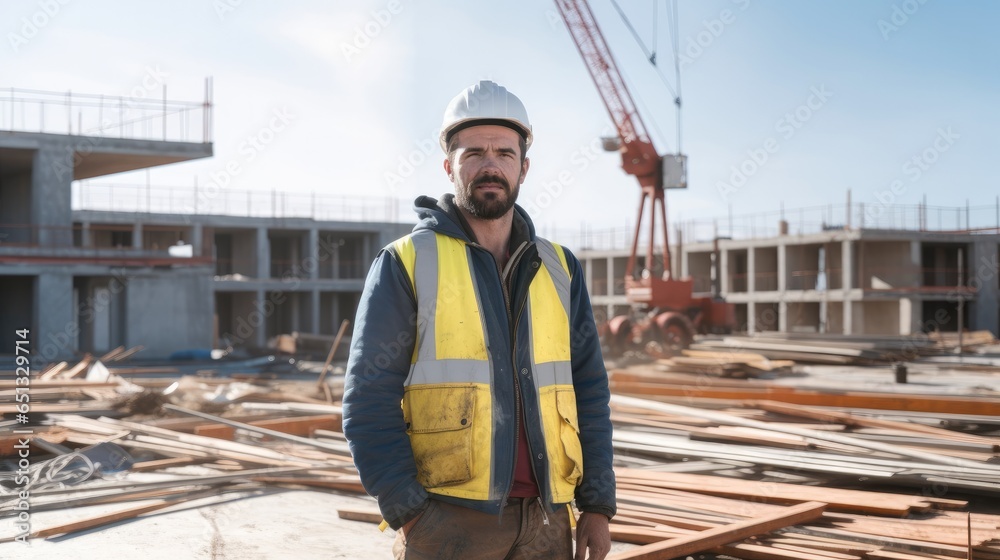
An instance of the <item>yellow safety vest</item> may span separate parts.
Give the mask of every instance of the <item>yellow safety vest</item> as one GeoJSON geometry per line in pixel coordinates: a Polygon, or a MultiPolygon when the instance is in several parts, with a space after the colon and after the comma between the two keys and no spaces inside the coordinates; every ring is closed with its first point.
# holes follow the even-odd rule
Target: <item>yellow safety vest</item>
{"type": "MultiPolygon", "coordinates": [[[[470,260],[471,248],[465,241],[425,229],[396,241],[393,245],[407,273],[417,301],[416,341],[402,401],[403,412],[418,472],[418,481],[431,493],[473,500],[492,500],[500,498],[491,484],[494,418],[491,359],[487,344],[489,337],[483,317],[483,306],[470,260]]],[[[532,384],[521,377],[520,391],[536,391],[539,415],[533,422],[542,426],[549,468],[550,503],[570,503],[582,475],[583,461],[570,357],[570,275],[564,252],[554,244],[538,238],[536,246],[542,262],[529,285],[526,317],[530,317],[532,384]]]]}

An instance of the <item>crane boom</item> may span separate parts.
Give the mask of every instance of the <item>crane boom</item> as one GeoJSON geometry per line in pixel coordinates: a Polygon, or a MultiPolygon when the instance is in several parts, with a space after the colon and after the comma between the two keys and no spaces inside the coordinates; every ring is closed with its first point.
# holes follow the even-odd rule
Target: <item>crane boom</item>
{"type": "Polygon", "coordinates": [[[622,146],[622,167],[628,173],[637,177],[643,187],[658,188],[661,160],[654,147],[600,29],[586,0],[556,0],[556,4],[607,110],[615,124],[622,146]]]}
{"type": "Polygon", "coordinates": [[[716,289],[711,297],[694,298],[692,278],[673,278],[667,228],[664,188],[686,188],[686,157],[680,154],[660,156],[654,147],[602,33],[586,0],[554,0],[617,130],[623,170],[637,178],[641,188],[641,196],[631,250],[625,272],[625,295],[635,311],[641,307],[642,317],[635,321],[628,315],[618,315],[608,322],[606,336],[602,335],[615,353],[638,342],[656,354],[666,348],[684,348],[690,343],[697,331],[730,332],[735,323],[734,307],[718,299],[716,289]],[[643,218],[648,206],[648,244],[641,274],[636,274],[637,256],[643,218]],[[657,232],[661,234],[662,261],[656,262],[657,232]]]}

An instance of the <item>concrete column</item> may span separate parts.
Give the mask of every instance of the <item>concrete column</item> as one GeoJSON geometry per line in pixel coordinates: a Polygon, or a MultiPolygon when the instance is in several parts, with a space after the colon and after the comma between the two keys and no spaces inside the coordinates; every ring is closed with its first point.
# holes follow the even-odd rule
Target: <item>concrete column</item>
{"type": "Polygon", "coordinates": [[[84,248],[92,248],[92,239],[90,226],[90,222],[81,222],[81,246],[84,248]]]}
{"type": "Polygon", "coordinates": [[[204,228],[202,223],[193,223],[191,231],[191,238],[189,242],[192,246],[193,256],[199,257],[204,255],[204,228]]]}
{"type": "MultiPolygon", "coordinates": [[[[33,299],[33,312],[36,323],[35,330],[32,334],[34,352],[47,360],[57,360],[71,357],[77,349],[80,329],[73,297],[73,278],[71,274],[57,273],[43,273],[36,278],[33,299]]],[[[32,325],[24,325],[26,329],[32,325]]]]}
{"type": "Polygon", "coordinates": [[[588,288],[588,291],[592,299],[595,294],[593,286],[594,282],[593,275],[593,268],[592,264],[595,257],[589,255],[582,263],[584,267],[585,275],[585,284],[588,288]]]}
{"type": "Polygon", "coordinates": [[[719,254],[718,270],[715,272],[720,275],[719,280],[720,290],[723,295],[727,294],[731,291],[729,271],[730,251],[727,249],[720,249],[719,254]]]}
{"type": "Polygon", "coordinates": [[[132,240],[132,248],[137,249],[143,249],[143,225],[141,222],[133,223],[132,240]]]}
{"type": "Polygon", "coordinates": [[[362,277],[366,276],[367,271],[373,259],[371,248],[372,244],[372,235],[366,233],[362,238],[361,265],[363,272],[362,277]]]}
{"type": "Polygon", "coordinates": [[[31,181],[30,224],[38,228],[38,245],[45,247],[71,247],[73,243],[72,235],[71,186],[73,178],[74,152],[70,146],[62,142],[43,142],[34,154],[31,181]]]}
{"type": "MultiPolygon", "coordinates": [[[[782,242],[777,245],[777,278],[778,284],[777,288],[779,292],[784,293],[787,288],[787,278],[788,274],[787,267],[787,245],[782,242]]],[[[782,322],[784,319],[784,314],[782,311],[782,322]]],[[[781,328],[782,332],[784,332],[784,328],[781,328]]]]}
{"type": "Polygon", "coordinates": [[[998,275],[1000,266],[998,262],[1000,247],[995,240],[976,241],[972,244],[971,257],[969,264],[969,278],[966,279],[967,285],[977,290],[975,299],[969,303],[970,317],[969,327],[974,330],[989,330],[996,335],[1000,330],[1000,286],[998,286],[998,275]]]}
{"type": "Polygon", "coordinates": [[[842,276],[841,281],[842,285],[842,289],[845,293],[854,287],[855,282],[854,261],[853,257],[854,249],[854,240],[844,240],[842,243],[842,255],[841,272],[842,276]]]}
{"type": "Polygon", "coordinates": [[[922,301],[912,298],[901,298],[899,302],[900,308],[900,329],[899,334],[906,335],[916,334],[921,331],[922,313],[922,301]]]}
{"type": "Polygon", "coordinates": [[[320,301],[321,301],[319,289],[314,288],[310,291],[309,296],[310,300],[309,304],[310,314],[310,333],[316,334],[320,334],[320,301]]]}
{"type": "Polygon", "coordinates": [[[855,287],[854,255],[855,241],[848,239],[841,242],[841,280],[843,301],[842,308],[842,315],[843,335],[854,334],[853,315],[853,301],[849,295],[851,289],[855,287]]]}
{"type": "Polygon", "coordinates": [[[747,305],[747,320],[746,331],[748,334],[752,334],[756,332],[756,302],[751,300],[747,305]]]}
{"type": "MultiPolygon", "coordinates": [[[[331,299],[332,304],[331,307],[332,326],[333,332],[327,334],[335,335],[339,329],[343,319],[340,315],[339,297],[339,293],[333,293],[331,299]]],[[[352,321],[355,318],[351,317],[352,321]]]]}
{"type": "MultiPolygon", "coordinates": [[[[308,233],[306,257],[306,262],[302,264],[308,273],[308,278],[316,281],[319,277],[320,260],[319,255],[319,231],[316,229],[310,229],[308,233]]],[[[312,309],[318,309],[318,300],[313,301],[312,309]]],[[[311,332],[316,333],[319,331],[315,328],[311,332]]],[[[318,322],[314,322],[314,326],[318,326],[318,322]]]]}
{"type": "MultiPolygon", "coordinates": [[[[612,256],[607,257],[606,279],[608,287],[607,291],[607,295],[611,296],[615,295],[614,289],[616,280],[615,274],[614,257],[612,256]]],[[[610,319],[613,315],[613,306],[609,306],[609,311],[608,318],[610,319]]]]}
{"type": "MultiPolygon", "coordinates": [[[[755,257],[756,251],[755,247],[749,247],[747,254],[747,289],[748,293],[753,294],[756,292],[756,277],[757,273],[756,266],[756,259],[755,257]]],[[[748,317],[752,315],[748,310],[748,317]]]]}
{"type": "MultiPolygon", "coordinates": [[[[291,331],[305,331],[304,324],[304,319],[301,312],[302,302],[302,292],[292,292],[287,294],[287,299],[283,306],[291,312],[291,331]]],[[[276,335],[282,333],[273,333],[276,335]]]]}
{"type": "MultiPolygon", "coordinates": [[[[778,307],[779,323],[778,328],[779,332],[788,332],[789,328],[788,313],[788,303],[783,299],[779,302],[778,307]]],[[[782,253],[779,251],[779,255],[782,253]]]]}
{"type": "MultiPolygon", "coordinates": [[[[270,250],[268,238],[268,232],[266,228],[261,227],[256,229],[256,257],[257,259],[256,274],[257,279],[265,279],[270,277],[270,250]]],[[[259,297],[259,301],[263,301],[263,297],[259,297]]]]}
{"type": "Polygon", "coordinates": [[[262,288],[256,289],[255,303],[255,307],[261,312],[262,318],[260,325],[256,327],[254,335],[255,339],[254,342],[257,347],[262,348],[266,347],[267,338],[266,334],[267,324],[267,317],[264,313],[264,305],[266,294],[262,288]]]}

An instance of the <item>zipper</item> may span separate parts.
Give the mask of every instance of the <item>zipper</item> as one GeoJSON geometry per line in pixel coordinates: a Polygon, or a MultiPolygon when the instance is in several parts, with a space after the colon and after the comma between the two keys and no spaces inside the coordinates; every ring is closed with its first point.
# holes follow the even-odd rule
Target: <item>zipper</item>
{"type": "MultiPolygon", "coordinates": [[[[522,413],[521,408],[521,395],[516,356],[516,341],[517,323],[520,317],[522,308],[519,308],[515,318],[510,301],[510,281],[513,269],[515,270],[529,243],[523,241],[511,256],[502,271],[498,270],[500,274],[501,288],[507,314],[511,340],[511,362],[515,393],[515,438],[512,457],[511,483],[505,490],[502,502],[505,507],[515,478],[517,464],[517,441],[521,428],[522,413]]],[[[528,446],[530,453],[530,442],[526,442],[528,446]]]]}
{"type": "Polygon", "coordinates": [[[542,515],[543,521],[543,525],[548,526],[549,524],[549,519],[547,513],[543,504],[541,496],[540,495],[537,501],[542,515]]]}

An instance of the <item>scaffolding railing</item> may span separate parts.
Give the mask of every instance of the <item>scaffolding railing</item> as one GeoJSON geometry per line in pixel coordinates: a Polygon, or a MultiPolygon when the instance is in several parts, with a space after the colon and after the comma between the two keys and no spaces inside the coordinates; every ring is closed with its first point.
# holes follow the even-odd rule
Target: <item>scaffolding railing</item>
{"type": "Polygon", "coordinates": [[[72,209],[87,210],[144,213],[149,214],[214,215],[273,218],[310,218],[318,221],[397,222],[399,218],[399,200],[392,197],[376,197],[348,196],[311,192],[300,193],[275,190],[270,191],[225,189],[215,187],[146,185],[140,184],[76,182],[72,187],[72,209]]]}
{"type": "Polygon", "coordinates": [[[0,130],[130,139],[212,143],[212,84],[209,78],[205,86],[205,99],[199,102],[168,100],[166,84],[157,84],[160,92],[140,86],[130,95],[117,96],[14,88],[0,89],[0,130]],[[153,98],[158,92],[160,99],[153,98]]]}

